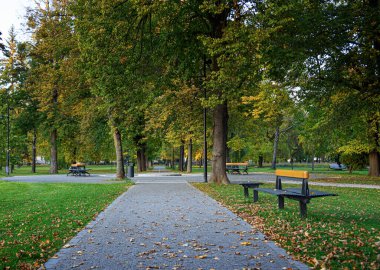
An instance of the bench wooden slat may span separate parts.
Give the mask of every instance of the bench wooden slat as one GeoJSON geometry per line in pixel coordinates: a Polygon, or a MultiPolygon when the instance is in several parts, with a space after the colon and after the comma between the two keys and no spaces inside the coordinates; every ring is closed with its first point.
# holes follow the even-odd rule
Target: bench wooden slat
{"type": "Polygon", "coordinates": [[[275,176],[280,176],[293,178],[297,178],[308,179],[309,177],[309,172],[307,171],[302,171],[284,170],[276,170],[275,174],[277,175],[275,176]]]}
{"type": "MultiPolygon", "coordinates": [[[[314,198],[312,197],[316,197],[333,196],[337,196],[336,194],[330,193],[325,192],[317,190],[309,190],[309,195],[306,197],[314,198]]],[[[297,193],[299,193],[301,192],[301,189],[297,188],[288,188],[284,190],[297,193]]]]}
{"type": "Polygon", "coordinates": [[[234,165],[239,166],[248,166],[248,163],[226,163],[226,166],[236,166],[234,165]]]}

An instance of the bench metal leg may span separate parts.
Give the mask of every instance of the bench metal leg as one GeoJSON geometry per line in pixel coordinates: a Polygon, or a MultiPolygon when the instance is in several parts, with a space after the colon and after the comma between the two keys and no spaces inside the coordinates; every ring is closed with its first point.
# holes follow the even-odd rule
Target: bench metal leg
{"type": "Polygon", "coordinates": [[[253,190],[253,201],[256,202],[258,201],[258,191],[254,189],[253,190]]]}
{"type": "Polygon", "coordinates": [[[306,218],[307,216],[307,203],[303,201],[299,201],[300,210],[300,214],[302,218],[306,218]]]}
{"type": "Polygon", "coordinates": [[[249,192],[248,187],[244,187],[244,196],[245,198],[249,198],[249,192]]]}
{"type": "Polygon", "coordinates": [[[278,196],[278,205],[279,209],[284,209],[284,197],[282,196],[278,196]]]}

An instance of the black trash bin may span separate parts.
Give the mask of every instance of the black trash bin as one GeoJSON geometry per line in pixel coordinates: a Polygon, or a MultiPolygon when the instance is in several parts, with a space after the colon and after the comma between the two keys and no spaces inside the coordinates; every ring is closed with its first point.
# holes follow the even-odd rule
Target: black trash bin
{"type": "Polygon", "coordinates": [[[128,166],[127,177],[134,177],[134,163],[128,163],[128,166]]]}

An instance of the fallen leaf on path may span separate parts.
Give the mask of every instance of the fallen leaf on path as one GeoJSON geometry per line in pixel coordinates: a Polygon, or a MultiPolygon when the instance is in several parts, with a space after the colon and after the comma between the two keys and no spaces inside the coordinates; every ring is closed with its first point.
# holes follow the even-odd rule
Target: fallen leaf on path
{"type": "Polygon", "coordinates": [[[208,257],[207,255],[198,255],[194,257],[197,259],[204,259],[208,257]]]}

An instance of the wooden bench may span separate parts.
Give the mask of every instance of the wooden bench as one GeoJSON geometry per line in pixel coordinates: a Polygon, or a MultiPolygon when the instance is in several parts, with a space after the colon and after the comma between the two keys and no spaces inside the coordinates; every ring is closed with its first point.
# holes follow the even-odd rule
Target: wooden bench
{"type": "Polygon", "coordinates": [[[89,175],[90,177],[89,169],[86,169],[84,164],[82,163],[78,163],[76,164],[72,164],[69,169],[69,173],[68,171],[67,176],[70,174],[74,176],[84,176],[89,175]]]}
{"type": "Polygon", "coordinates": [[[248,163],[226,163],[226,172],[229,173],[233,174],[234,173],[241,174],[241,171],[246,172],[244,173],[248,174],[248,163]]]}
{"type": "Polygon", "coordinates": [[[314,190],[310,190],[308,184],[309,172],[305,171],[276,170],[276,184],[275,189],[263,188],[256,188],[256,190],[268,193],[274,195],[278,196],[278,205],[279,209],[284,209],[284,197],[291,199],[299,201],[300,211],[301,217],[307,217],[307,205],[311,199],[320,197],[331,196],[337,196],[336,194],[328,193],[322,191],[314,190]],[[302,182],[301,188],[294,188],[282,189],[282,178],[288,180],[292,180],[302,182]]]}
{"type": "Polygon", "coordinates": [[[244,190],[244,196],[246,199],[249,198],[249,188],[252,188],[253,190],[253,201],[256,202],[258,201],[258,191],[255,189],[257,188],[264,183],[258,182],[254,182],[240,181],[238,182],[232,182],[232,184],[237,184],[242,186],[244,190]]]}
{"type": "Polygon", "coordinates": [[[329,169],[336,170],[345,170],[348,168],[343,164],[331,163],[333,164],[329,164],[329,169]]]}

